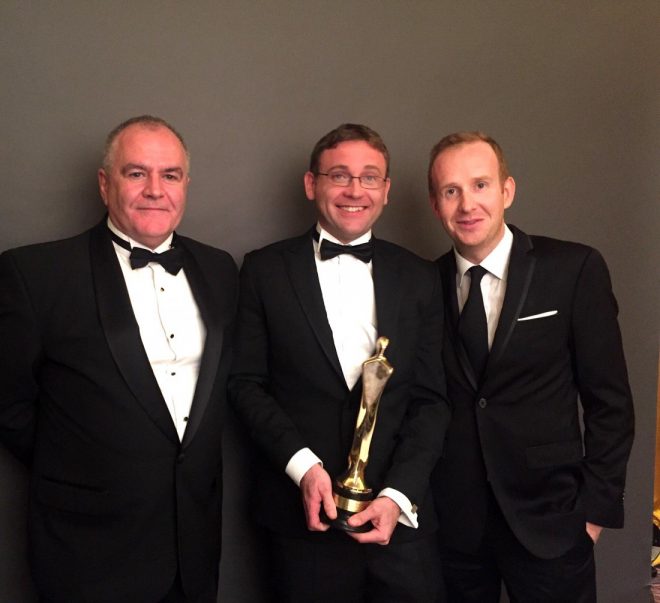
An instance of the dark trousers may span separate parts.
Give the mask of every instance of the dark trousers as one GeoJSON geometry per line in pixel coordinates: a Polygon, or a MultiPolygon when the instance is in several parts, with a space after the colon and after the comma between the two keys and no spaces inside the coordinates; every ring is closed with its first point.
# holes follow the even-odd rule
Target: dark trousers
{"type": "Polygon", "coordinates": [[[166,596],[157,603],[216,603],[217,597],[217,575],[215,578],[208,586],[201,595],[195,598],[194,600],[186,597],[181,580],[180,572],[177,570],[176,576],[173,584],[170,590],[166,596]]]}
{"type": "Polygon", "coordinates": [[[441,577],[439,549],[435,535],[411,542],[391,544],[386,546],[358,544],[345,534],[334,531],[323,533],[311,533],[307,538],[292,538],[270,534],[270,568],[274,603],[442,603],[446,601],[441,577]]]}
{"type": "Polygon", "coordinates": [[[469,554],[449,549],[443,550],[443,569],[449,602],[454,603],[499,603],[502,581],[512,603],[596,603],[596,587],[593,542],[585,530],[574,547],[558,558],[552,559],[541,559],[532,555],[520,544],[508,526],[495,500],[492,496],[489,508],[488,522],[480,549],[475,553],[469,554]]]}
{"type": "Polygon", "coordinates": [[[181,579],[180,573],[178,569],[174,581],[169,591],[165,597],[157,603],[188,603],[188,602],[184,593],[182,584],[181,579]]]}

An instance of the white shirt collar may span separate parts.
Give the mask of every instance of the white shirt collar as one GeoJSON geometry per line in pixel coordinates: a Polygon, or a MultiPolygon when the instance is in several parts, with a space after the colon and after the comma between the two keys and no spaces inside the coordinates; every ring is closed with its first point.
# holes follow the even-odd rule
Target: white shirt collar
{"type": "MultiPolygon", "coordinates": [[[[130,243],[131,247],[136,247],[149,248],[143,244],[130,238],[122,232],[114,225],[108,216],[107,223],[108,228],[115,234],[130,243]]],[[[157,253],[161,253],[170,249],[173,237],[173,233],[171,233],[160,245],[155,248],[150,250],[157,253]]],[[[122,255],[128,255],[131,253],[120,246],[116,245],[122,255]]]]}
{"type": "MultiPolygon", "coordinates": [[[[480,264],[483,267],[490,273],[500,279],[504,279],[507,273],[510,255],[513,242],[513,234],[505,223],[504,233],[503,237],[495,248],[480,264]]],[[[475,264],[464,258],[454,247],[455,256],[457,268],[457,274],[459,278],[459,286],[463,276],[475,264]]]]}

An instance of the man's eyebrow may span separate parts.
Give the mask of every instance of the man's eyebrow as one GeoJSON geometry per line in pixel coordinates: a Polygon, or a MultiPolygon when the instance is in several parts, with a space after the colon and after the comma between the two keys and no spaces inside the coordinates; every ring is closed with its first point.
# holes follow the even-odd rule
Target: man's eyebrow
{"type": "MultiPolygon", "coordinates": [[[[147,172],[151,170],[147,166],[137,163],[131,163],[124,165],[121,169],[121,173],[125,174],[133,170],[139,170],[147,172]]],[[[182,167],[176,166],[172,167],[168,167],[161,170],[160,169],[160,173],[175,173],[183,175],[184,171],[182,167]]]]}
{"type": "Polygon", "coordinates": [[[178,167],[171,167],[161,170],[161,173],[171,173],[175,172],[182,175],[184,172],[183,168],[176,166],[178,167]]]}
{"type": "Polygon", "coordinates": [[[338,169],[348,171],[348,166],[344,164],[334,164],[336,165],[332,165],[327,168],[326,167],[327,171],[334,170],[338,169]]]}
{"type": "Polygon", "coordinates": [[[146,166],[140,164],[134,163],[129,163],[123,166],[122,165],[121,172],[122,174],[126,174],[128,172],[134,170],[138,169],[136,170],[148,171],[146,166]]]}
{"type": "Polygon", "coordinates": [[[439,189],[439,190],[443,190],[449,188],[460,188],[460,187],[457,182],[453,182],[449,182],[440,184],[439,189]]]}
{"type": "MultiPolygon", "coordinates": [[[[344,170],[348,172],[350,171],[347,165],[343,164],[336,164],[338,165],[333,165],[327,168],[328,171],[337,169],[344,170]]],[[[370,170],[375,170],[379,172],[382,170],[379,166],[375,165],[368,164],[363,167],[361,171],[370,170]]]]}
{"type": "MultiPolygon", "coordinates": [[[[470,177],[470,182],[475,182],[484,181],[491,182],[495,179],[488,175],[484,175],[480,176],[470,177]]],[[[456,182],[450,182],[439,185],[439,190],[443,190],[447,188],[461,188],[461,185],[456,182]]]]}
{"type": "Polygon", "coordinates": [[[380,167],[376,165],[368,164],[363,167],[363,171],[368,170],[374,170],[380,173],[381,172],[381,168],[380,167]]]}

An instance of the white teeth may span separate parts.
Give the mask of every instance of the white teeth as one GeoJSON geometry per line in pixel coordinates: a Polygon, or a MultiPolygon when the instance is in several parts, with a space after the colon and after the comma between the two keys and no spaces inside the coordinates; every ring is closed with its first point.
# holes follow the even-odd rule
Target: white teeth
{"type": "Polygon", "coordinates": [[[341,209],[342,209],[349,212],[356,212],[363,211],[364,208],[362,207],[348,206],[342,206],[341,209]]]}

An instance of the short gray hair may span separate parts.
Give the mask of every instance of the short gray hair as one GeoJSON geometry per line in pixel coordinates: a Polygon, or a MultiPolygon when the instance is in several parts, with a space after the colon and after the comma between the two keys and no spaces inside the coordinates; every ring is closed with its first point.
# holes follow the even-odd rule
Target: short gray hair
{"type": "Polygon", "coordinates": [[[162,118],[150,115],[141,115],[126,120],[113,129],[108,135],[105,142],[102,163],[102,167],[106,172],[111,169],[114,158],[115,144],[119,134],[129,127],[134,125],[138,125],[150,129],[156,129],[162,127],[166,128],[174,134],[181,144],[185,152],[187,166],[188,170],[190,166],[190,154],[187,146],[181,134],[170,124],[162,118]]]}

